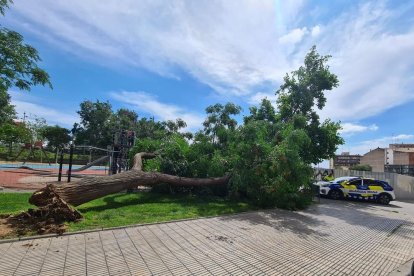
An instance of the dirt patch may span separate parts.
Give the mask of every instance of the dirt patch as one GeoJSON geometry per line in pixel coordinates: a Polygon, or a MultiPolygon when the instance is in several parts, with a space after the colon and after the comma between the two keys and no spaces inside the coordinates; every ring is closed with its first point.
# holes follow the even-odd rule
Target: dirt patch
{"type": "Polygon", "coordinates": [[[82,219],[82,215],[63,200],[54,192],[53,186],[50,185],[42,191],[45,193],[40,196],[43,201],[43,206],[36,209],[29,209],[29,210],[16,215],[10,215],[2,216],[0,222],[0,238],[5,238],[11,236],[19,236],[35,234],[46,234],[53,233],[62,234],[65,230],[65,222],[77,221],[82,219]]]}
{"type": "Polygon", "coordinates": [[[219,235],[210,235],[212,236],[208,236],[207,239],[212,240],[220,241],[232,244],[234,241],[234,239],[227,237],[219,235]]]}
{"type": "Polygon", "coordinates": [[[8,223],[6,218],[0,218],[0,238],[4,238],[8,237],[13,236],[14,230],[12,226],[8,223]]]}

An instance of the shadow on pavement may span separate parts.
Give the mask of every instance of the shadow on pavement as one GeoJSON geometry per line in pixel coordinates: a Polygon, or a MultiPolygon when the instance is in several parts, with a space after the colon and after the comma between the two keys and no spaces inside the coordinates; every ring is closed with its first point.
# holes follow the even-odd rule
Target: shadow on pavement
{"type": "Polygon", "coordinates": [[[350,225],[359,226],[379,232],[384,232],[404,236],[404,234],[396,230],[403,225],[408,226],[414,226],[414,222],[405,215],[402,207],[393,204],[387,205],[382,205],[375,203],[359,201],[341,200],[335,200],[325,199],[315,208],[311,208],[303,212],[315,215],[329,216],[343,221],[350,225]]]}
{"type": "Polygon", "coordinates": [[[301,237],[324,237],[329,236],[327,228],[331,227],[340,220],[346,224],[363,227],[381,233],[388,233],[388,235],[398,235],[409,238],[404,233],[406,231],[396,231],[401,227],[414,227],[413,221],[407,218],[401,213],[402,207],[392,204],[386,206],[368,202],[346,201],[336,201],[327,199],[323,199],[320,204],[315,204],[306,210],[297,212],[278,209],[273,209],[245,214],[241,214],[229,217],[222,217],[221,220],[231,220],[248,222],[254,225],[265,225],[273,228],[279,231],[290,231],[301,237]]]}
{"type": "Polygon", "coordinates": [[[247,222],[253,225],[265,225],[273,228],[279,231],[289,231],[294,233],[297,235],[305,238],[311,236],[315,236],[320,237],[327,236],[327,234],[321,232],[314,228],[322,226],[326,226],[325,222],[316,218],[296,212],[278,209],[271,209],[255,212],[250,212],[245,214],[241,214],[227,217],[221,217],[218,219],[225,221],[231,220],[236,221],[242,221],[247,222]]]}

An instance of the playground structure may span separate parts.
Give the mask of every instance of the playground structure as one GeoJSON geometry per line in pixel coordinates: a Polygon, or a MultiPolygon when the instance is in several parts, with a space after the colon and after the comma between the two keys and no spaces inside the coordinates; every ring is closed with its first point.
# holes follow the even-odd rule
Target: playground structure
{"type": "Polygon", "coordinates": [[[14,160],[20,156],[24,156],[23,163],[19,162],[3,162],[0,166],[0,186],[14,188],[39,188],[48,183],[56,181],[66,181],[70,182],[72,178],[81,179],[85,177],[111,175],[130,170],[129,152],[134,144],[135,136],[135,132],[123,130],[113,134],[113,142],[106,148],[100,148],[92,146],[72,144],[58,150],[55,164],[51,164],[50,160],[43,146],[43,142],[39,141],[33,144],[26,144],[22,146],[14,160]],[[43,160],[47,160],[48,164],[42,163],[27,163],[27,160],[34,159],[39,157],[38,152],[40,152],[43,160]],[[29,151],[28,155],[22,153],[29,151]]]}
{"type": "Polygon", "coordinates": [[[50,165],[51,164],[49,159],[44,149],[43,145],[43,141],[38,140],[40,141],[36,141],[33,143],[25,143],[21,148],[21,149],[14,159],[15,160],[17,160],[20,155],[25,151],[27,150],[30,152],[29,153],[26,157],[23,162],[24,165],[31,156],[34,160],[35,156],[35,152],[39,150],[42,157],[42,152],[49,164],[50,165]]]}
{"type": "MultiPolygon", "coordinates": [[[[112,145],[106,149],[89,146],[77,146],[76,149],[83,149],[87,148],[89,150],[90,154],[92,150],[102,151],[107,154],[98,158],[92,161],[91,154],[88,163],[81,167],[76,169],[72,169],[72,159],[73,153],[75,146],[71,143],[70,149],[69,168],[67,174],[69,183],[73,172],[80,172],[89,168],[96,165],[108,162],[109,160],[109,167],[108,174],[111,175],[119,173],[126,171],[130,169],[129,158],[128,159],[129,152],[135,141],[135,132],[126,130],[122,130],[118,132],[113,134],[112,145]]],[[[58,181],[62,180],[61,179],[62,169],[62,162],[61,160],[60,165],[58,181]]],[[[63,160],[62,156],[60,159],[63,160]]]]}
{"type": "Polygon", "coordinates": [[[130,169],[128,154],[129,154],[129,151],[134,144],[135,138],[135,132],[126,130],[121,130],[121,131],[113,135],[112,151],[111,162],[111,171],[110,169],[111,174],[116,174],[130,169]]]}

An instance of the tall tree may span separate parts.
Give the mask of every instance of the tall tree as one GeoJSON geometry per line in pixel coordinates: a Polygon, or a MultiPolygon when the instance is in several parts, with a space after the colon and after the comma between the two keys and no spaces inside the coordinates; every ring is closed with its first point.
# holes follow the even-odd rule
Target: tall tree
{"type": "Polygon", "coordinates": [[[101,102],[98,100],[95,102],[85,101],[80,104],[80,109],[78,113],[81,119],[81,127],[78,129],[76,137],[77,143],[83,143],[88,145],[92,145],[105,148],[112,143],[112,128],[113,112],[111,108],[111,104],[108,102],[101,102]]]}
{"type": "Polygon", "coordinates": [[[27,128],[30,132],[31,136],[30,137],[30,142],[33,143],[37,141],[43,141],[44,138],[43,133],[45,127],[47,126],[46,121],[44,118],[39,117],[35,116],[34,118],[25,122],[26,129],[27,128]]]}
{"type": "Polygon", "coordinates": [[[278,121],[278,117],[276,114],[275,109],[267,98],[263,98],[259,107],[254,106],[249,108],[250,114],[250,115],[244,117],[244,122],[246,123],[250,121],[251,120],[263,120],[268,121],[272,123],[276,123],[278,121]]]}
{"type": "Polygon", "coordinates": [[[285,76],[284,82],[276,93],[279,95],[277,102],[281,121],[288,123],[294,123],[296,127],[304,129],[312,142],[308,148],[302,150],[301,154],[306,163],[319,163],[323,160],[331,157],[334,155],[338,145],[343,144],[343,139],[339,136],[340,124],[332,121],[328,119],[321,123],[317,110],[321,110],[325,106],[326,102],[325,92],[331,90],[339,84],[337,76],[330,72],[327,62],[331,56],[322,56],[318,54],[314,45],[305,57],[304,66],[300,66],[300,68],[285,76]]]}
{"type": "MultiPolygon", "coordinates": [[[[30,90],[31,87],[39,84],[52,86],[47,72],[38,67],[37,63],[41,60],[37,50],[33,47],[24,43],[22,35],[16,32],[0,26],[0,91],[7,91],[10,87],[14,86],[22,90],[30,90]]],[[[2,0],[0,3],[0,13],[4,15],[5,10],[12,1],[2,0]]]]}
{"type": "Polygon", "coordinates": [[[5,123],[2,125],[0,125],[0,141],[1,141],[7,144],[9,148],[9,156],[12,156],[13,143],[18,143],[27,142],[31,141],[31,134],[29,129],[22,123],[5,123]]]}
{"type": "Polygon", "coordinates": [[[5,10],[10,6],[8,5],[14,2],[11,0],[0,0],[0,14],[4,15],[5,14],[5,10]]]}
{"type": "Polygon", "coordinates": [[[4,124],[5,123],[11,123],[16,116],[16,113],[13,105],[11,105],[10,100],[10,96],[6,91],[2,90],[0,90],[0,125],[4,124]]]}
{"type": "Polygon", "coordinates": [[[123,108],[121,108],[114,114],[112,120],[113,126],[111,127],[115,130],[130,130],[135,131],[136,129],[138,119],[138,115],[135,111],[123,108]]]}
{"type": "MultiPolygon", "coordinates": [[[[197,133],[191,144],[178,134],[166,135],[175,126],[166,124],[157,124],[152,120],[139,120],[149,129],[147,139],[140,139],[133,149],[141,151],[135,154],[133,170],[112,176],[91,178],[63,185],[51,185],[34,193],[30,200],[32,204],[43,206],[54,202],[60,198],[71,204],[78,205],[103,196],[140,185],[150,186],[165,183],[176,186],[217,185],[225,186],[230,181],[231,191],[235,194],[243,194],[263,206],[276,206],[291,209],[303,208],[310,203],[310,197],[301,192],[301,188],[307,188],[313,178],[311,164],[331,155],[342,140],[338,134],[339,124],[327,120],[321,123],[316,109],[322,109],[326,101],[324,93],[338,85],[337,77],[330,72],[326,63],[329,57],[319,56],[314,46],[305,58],[305,65],[285,77],[285,82],[279,90],[278,110],[274,109],[268,100],[263,100],[259,107],[250,109],[250,115],[246,117],[244,125],[237,127],[237,122],[232,116],[239,114],[241,109],[237,105],[229,103],[224,106],[220,104],[209,106],[206,110],[209,116],[204,123],[204,132],[197,133]],[[222,175],[229,170],[231,175],[212,179],[194,179],[185,177],[201,177],[222,175]],[[155,159],[159,160],[146,167],[143,159],[155,159]],[[144,171],[149,168],[156,171],[144,171]],[[169,173],[180,176],[171,176],[169,173]]],[[[94,110],[94,106],[90,102],[88,110],[94,110]]],[[[87,127],[89,120],[82,123],[87,127]]]]}
{"type": "Polygon", "coordinates": [[[203,125],[205,134],[211,137],[212,141],[218,146],[222,146],[227,142],[228,136],[231,131],[234,131],[237,125],[237,121],[231,116],[237,115],[242,111],[241,107],[232,103],[228,103],[224,105],[218,103],[207,107],[206,112],[208,116],[203,125]]]}
{"type": "Polygon", "coordinates": [[[64,128],[57,125],[53,126],[47,126],[43,128],[42,133],[43,137],[48,141],[48,147],[51,147],[55,152],[55,160],[56,158],[58,149],[65,144],[69,143],[70,139],[71,139],[70,134],[70,130],[64,128]]]}
{"type": "Polygon", "coordinates": [[[162,122],[155,121],[153,117],[149,119],[144,117],[139,120],[138,119],[137,125],[136,136],[138,139],[147,138],[156,139],[160,139],[165,136],[167,132],[166,125],[162,122]]]}
{"type": "MultiPolygon", "coordinates": [[[[14,107],[10,103],[10,96],[8,93],[8,89],[12,87],[29,91],[33,85],[48,85],[51,89],[52,87],[49,76],[46,71],[38,67],[37,63],[41,61],[38,53],[36,49],[29,45],[24,43],[23,37],[19,33],[0,26],[0,125],[10,121],[15,118],[15,112],[14,107]]],[[[4,15],[6,10],[12,2],[11,0],[0,0],[0,14],[4,15]]]]}

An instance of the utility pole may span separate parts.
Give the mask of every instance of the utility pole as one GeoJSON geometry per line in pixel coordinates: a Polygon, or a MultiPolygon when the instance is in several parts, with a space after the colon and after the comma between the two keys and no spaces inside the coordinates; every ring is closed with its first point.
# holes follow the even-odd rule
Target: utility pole
{"type": "Polygon", "coordinates": [[[73,159],[74,140],[72,139],[70,142],[70,149],[69,162],[69,166],[68,173],[67,171],[68,177],[67,182],[70,182],[71,180],[72,165],[73,159]]]}

